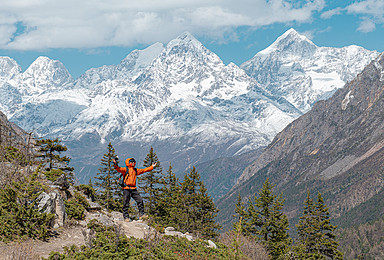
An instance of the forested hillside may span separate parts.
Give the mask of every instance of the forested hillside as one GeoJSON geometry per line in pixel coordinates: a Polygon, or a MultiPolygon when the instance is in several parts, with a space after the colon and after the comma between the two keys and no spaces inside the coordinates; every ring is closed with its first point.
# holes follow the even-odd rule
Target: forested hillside
{"type": "MultiPolygon", "coordinates": [[[[299,228],[302,232],[298,239],[293,240],[288,232],[288,219],[282,211],[285,199],[274,194],[274,186],[267,181],[259,192],[254,194],[254,200],[245,205],[239,200],[233,219],[234,225],[230,231],[223,233],[215,220],[218,211],[201,180],[198,171],[193,166],[180,181],[169,164],[165,172],[152,147],[143,161],[143,167],[156,163],[155,169],[140,178],[140,188],[145,199],[147,219],[138,219],[136,207],[130,207],[131,220],[123,219],[121,211],[121,188],[117,184],[119,175],[114,171],[113,162],[116,156],[113,146],[109,143],[106,148],[106,152],[101,160],[98,175],[87,184],[76,185],[72,167],[67,166],[71,159],[61,154],[68,149],[57,139],[23,139],[24,132],[7,129],[17,136],[1,145],[2,155],[1,164],[11,171],[1,172],[2,179],[0,193],[0,219],[3,224],[0,229],[1,249],[4,257],[30,257],[27,259],[38,259],[43,256],[53,259],[101,258],[120,259],[152,258],[157,259],[248,259],[289,259],[294,255],[299,259],[316,256],[341,258],[342,253],[337,249],[338,243],[334,238],[335,227],[329,225],[328,211],[319,193],[317,203],[312,205],[310,196],[304,203],[308,205],[308,210],[303,212],[299,228]],[[69,240],[64,238],[76,233],[76,239],[69,240]],[[17,246],[16,241],[22,241],[28,246],[17,246]],[[46,241],[43,245],[33,241],[46,241]],[[328,251],[318,250],[325,246],[328,251]],[[79,229],[83,235],[79,240],[79,229]],[[61,240],[63,247],[57,247],[61,240]],[[316,236],[307,236],[315,232],[316,236]],[[52,252],[47,252],[51,248],[52,252]]],[[[6,129],[6,120],[2,124],[6,129]]]]}

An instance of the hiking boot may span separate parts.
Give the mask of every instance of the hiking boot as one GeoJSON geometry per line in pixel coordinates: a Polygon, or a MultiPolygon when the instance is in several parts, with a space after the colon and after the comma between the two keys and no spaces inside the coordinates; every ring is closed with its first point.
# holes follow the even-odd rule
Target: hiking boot
{"type": "Polygon", "coordinates": [[[140,216],[139,219],[140,220],[147,220],[148,219],[148,215],[144,214],[140,216]]]}
{"type": "Polygon", "coordinates": [[[131,222],[133,221],[129,218],[125,218],[124,221],[125,222],[131,222]]]}

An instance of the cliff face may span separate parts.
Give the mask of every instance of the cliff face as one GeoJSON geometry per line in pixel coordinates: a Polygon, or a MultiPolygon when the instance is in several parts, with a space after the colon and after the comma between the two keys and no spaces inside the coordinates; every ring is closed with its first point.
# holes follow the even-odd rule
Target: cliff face
{"type": "Polygon", "coordinates": [[[19,148],[24,148],[28,141],[28,137],[29,137],[27,133],[15,124],[9,121],[7,117],[0,110],[0,146],[11,146],[9,145],[19,148]]]}
{"type": "Polygon", "coordinates": [[[283,192],[286,198],[286,209],[289,216],[293,218],[297,216],[298,205],[301,207],[307,189],[313,192],[321,192],[326,199],[333,217],[338,217],[355,207],[368,200],[380,192],[384,185],[383,167],[384,163],[384,93],[384,55],[382,54],[365,68],[356,78],[337,91],[333,97],[326,101],[320,101],[307,113],[291,123],[281,132],[274,139],[257,160],[247,167],[228,196],[219,202],[219,208],[229,207],[233,209],[234,197],[241,191],[242,196],[246,197],[258,191],[265,179],[269,178],[271,182],[277,184],[276,188],[277,192],[283,192]]]}

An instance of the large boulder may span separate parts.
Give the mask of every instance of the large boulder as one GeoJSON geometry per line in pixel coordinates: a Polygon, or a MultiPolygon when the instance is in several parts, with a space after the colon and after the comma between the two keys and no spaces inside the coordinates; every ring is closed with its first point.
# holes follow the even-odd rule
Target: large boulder
{"type": "Polygon", "coordinates": [[[40,212],[44,213],[48,213],[55,214],[55,218],[54,218],[52,223],[51,224],[52,227],[57,228],[63,226],[66,218],[65,205],[61,195],[59,191],[54,190],[50,193],[43,192],[38,196],[37,201],[37,208],[40,212]]]}

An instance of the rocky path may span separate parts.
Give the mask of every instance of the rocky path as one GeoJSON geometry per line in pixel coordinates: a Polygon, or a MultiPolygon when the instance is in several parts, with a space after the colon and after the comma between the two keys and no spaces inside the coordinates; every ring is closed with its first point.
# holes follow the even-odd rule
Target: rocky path
{"type": "MultiPolygon", "coordinates": [[[[0,260],[35,259],[48,258],[50,253],[53,251],[63,253],[65,246],[69,247],[73,245],[80,246],[86,244],[87,237],[87,228],[81,225],[79,226],[75,226],[57,229],[58,235],[49,239],[50,241],[46,242],[35,240],[30,240],[19,243],[0,244],[0,260]]],[[[139,221],[126,222],[119,220],[113,220],[114,224],[120,227],[120,232],[128,237],[143,238],[153,230],[145,222],[139,221]]]]}

